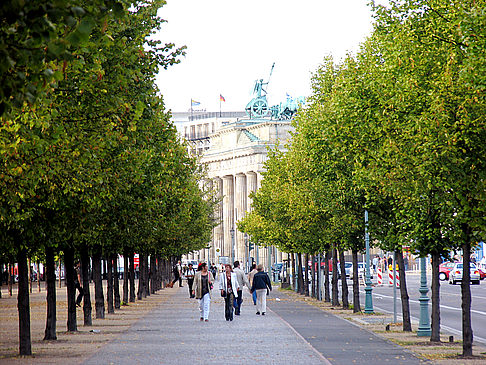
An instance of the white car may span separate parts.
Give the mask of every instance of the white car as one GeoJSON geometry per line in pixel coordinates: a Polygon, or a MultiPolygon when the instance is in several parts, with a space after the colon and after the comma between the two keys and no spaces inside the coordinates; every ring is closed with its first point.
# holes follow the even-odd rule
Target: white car
{"type": "MultiPolygon", "coordinates": [[[[458,281],[462,281],[463,271],[463,263],[455,263],[454,267],[452,269],[449,274],[449,284],[455,285],[458,281]]],[[[479,271],[477,267],[474,263],[470,263],[470,279],[472,284],[480,285],[480,275],[479,271]]]]}
{"type": "MultiPolygon", "coordinates": [[[[365,263],[363,262],[358,262],[358,276],[364,278],[366,273],[365,268],[365,263]]],[[[351,280],[353,277],[353,266],[351,262],[351,267],[349,268],[350,272],[350,274],[349,276],[351,280]]],[[[373,270],[374,269],[370,268],[370,278],[373,279],[373,270]]]]}

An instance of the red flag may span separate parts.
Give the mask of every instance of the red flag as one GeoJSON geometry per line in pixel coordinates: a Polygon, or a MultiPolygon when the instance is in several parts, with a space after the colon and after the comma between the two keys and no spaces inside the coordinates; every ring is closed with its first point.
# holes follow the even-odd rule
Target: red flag
{"type": "Polygon", "coordinates": [[[225,102],[225,98],[220,94],[220,101],[221,101],[225,102]]]}

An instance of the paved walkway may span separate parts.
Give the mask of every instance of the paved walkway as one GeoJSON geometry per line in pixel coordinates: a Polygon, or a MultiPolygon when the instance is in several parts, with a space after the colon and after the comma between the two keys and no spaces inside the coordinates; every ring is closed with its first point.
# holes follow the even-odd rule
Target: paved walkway
{"type": "Polygon", "coordinates": [[[170,298],[134,325],[118,339],[108,344],[83,363],[86,364],[202,364],[296,364],[301,363],[310,364],[328,364],[323,357],[298,335],[274,313],[270,312],[265,316],[257,316],[251,298],[246,294],[241,313],[231,322],[227,322],[224,317],[224,303],[215,285],[211,306],[209,322],[199,322],[198,300],[188,298],[188,290],[186,285],[170,298]]]}
{"type": "Polygon", "coordinates": [[[290,299],[290,297],[280,292],[271,294],[278,297],[278,301],[271,301],[269,305],[274,314],[278,315],[293,328],[311,345],[322,354],[333,364],[371,364],[375,365],[386,364],[422,364],[426,362],[417,358],[412,354],[401,347],[383,339],[353,323],[308,304],[290,299]]]}
{"type": "Polygon", "coordinates": [[[241,316],[236,316],[233,322],[227,322],[224,318],[224,303],[215,285],[211,307],[209,322],[199,322],[198,301],[189,298],[186,285],[134,325],[118,339],[108,344],[83,363],[87,364],[185,364],[196,363],[219,364],[301,364],[391,364],[420,364],[419,360],[399,347],[380,338],[340,318],[307,304],[290,300],[285,294],[274,291],[270,297],[279,297],[279,301],[272,300],[269,304],[270,309],[265,317],[255,315],[255,308],[246,289],[241,316]]]}

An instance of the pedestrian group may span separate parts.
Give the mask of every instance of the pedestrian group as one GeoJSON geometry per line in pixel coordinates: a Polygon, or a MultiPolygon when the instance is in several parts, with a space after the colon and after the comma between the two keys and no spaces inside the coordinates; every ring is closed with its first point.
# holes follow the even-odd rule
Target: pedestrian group
{"type": "MultiPolygon", "coordinates": [[[[257,315],[265,315],[266,311],[266,297],[272,289],[270,278],[263,270],[263,265],[252,265],[250,273],[246,276],[244,272],[240,267],[239,261],[235,261],[233,267],[229,264],[223,265],[224,269],[219,275],[219,283],[220,293],[225,302],[224,313],[226,321],[233,321],[235,315],[240,315],[243,301],[243,289],[245,285],[251,292],[257,315]]],[[[190,263],[185,271],[185,276],[188,283],[190,298],[196,298],[199,302],[200,321],[208,322],[210,310],[211,294],[214,285],[215,277],[217,270],[214,264],[209,268],[207,264],[203,262],[198,265],[196,272],[190,263]]],[[[175,282],[182,278],[181,272],[177,270],[175,282]]]]}

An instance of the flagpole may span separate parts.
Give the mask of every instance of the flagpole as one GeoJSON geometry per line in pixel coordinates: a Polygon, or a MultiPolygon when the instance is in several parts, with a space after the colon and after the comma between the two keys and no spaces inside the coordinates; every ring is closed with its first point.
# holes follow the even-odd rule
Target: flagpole
{"type": "Polygon", "coordinates": [[[219,112],[220,115],[219,115],[221,119],[221,95],[220,94],[219,104],[220,114],[219,112]]]}

